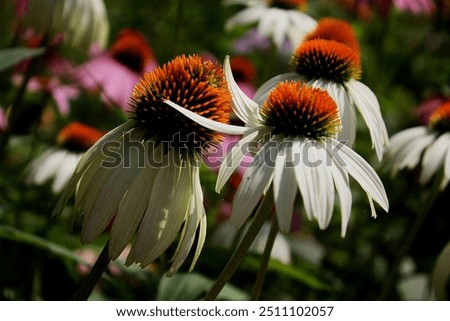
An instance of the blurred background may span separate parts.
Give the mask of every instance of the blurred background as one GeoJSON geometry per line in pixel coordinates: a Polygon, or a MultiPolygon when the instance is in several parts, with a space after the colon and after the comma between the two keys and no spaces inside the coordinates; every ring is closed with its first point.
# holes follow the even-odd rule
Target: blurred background
{"type": "MultiPolygon", "coordinates": [[[[76,164],[78,157],[102,135],[128,119],[126,105],[131,87],[143,73],[182,54],[199,54],[221,62],[227,54],[234,58],[233,73],[251,93],[271,77],[289,70],[290,48],[277,50],[268,39],[252,36],[253,24],[225,30],[226,21],[245,7],[210,0],[138,1],[104,0],[105,14],[97,20],[83,13],[76,17],[72,39],[45,28],[46,23],[57,20],[50,11],[34,8],[32,14],[19,12],[21,1],[0,0],[0,300],[70,300],[106,242],[107,233],[91,244],[83,246],[79,240],[81,218],[72,216],[70,204],[61,216],[53,217],[52,212],[61,193],[64,178],[71,173],[69,169],[58,169],[66,164],[76,164]],[[99,78],[90,82],[83,73],[98,73],[99,78]],[[137,43],[136,51],[120,51],[131,43],[137,43]],[[85,34],[78,35],[76,31],[85,25],[85,34]],[[104,44],[91,45],[101,38],[104,44]],[[97,35],[90,33],[102,28],[97,35]]],[[[329,228],[321,231],[316,223],[307,219],[299,202],[291,234],[277,238],[261,300],[425,300],[436,299],[434,281],[439,280],[440,288],[448,289],[446,271],[436,279],[433,270],[450,237],[449,186],[440,191],[429,205],[429,210],[422,216],[433,182],[423,185],[418,182],[419,168],[400,172],[394,177],[374,156],[367,127],[359,121],[355,150],[375,168],[384,183],[390,202],[390,211],[386,214],[380,210],[376,219],[371,218],[365,193],[354,183],[352,214],[345,239],[340,236],[340,217],[337,207],[329,228]]],[[[411,127],[425,125],[421,105],[446,101],[450,95],[450,3],[445,0],[430,1],[433,5],[422,10],[407,10],[392,1],[308,0],[304,13],[318,20],[324,17],[341,18],[352,25],[360,42],[363,73],[361,81],[371,88],[378,98],[389,135],[411,127]]],[[[208,233],[203,251],[193,272],[187,273],[188,263],[172,278],[165,277],[171,253],[144,269],[135,266],[125,267],[121,258],[112,263],[90,298],[98,300],[197,300],[204,296],[232,254],[239,232],[228,232],[226,224],[235,187],[232,181],[220,195],[214,192],[216,171],[204,165],[201,172],[208,218],[208,233]]],[[[261,247],[254,246],[219,298],[226,300],[247,299],[252,288],[261,255],[261,247]]],[[[445,290],[440,298],[447,299],[445,290]]]]}

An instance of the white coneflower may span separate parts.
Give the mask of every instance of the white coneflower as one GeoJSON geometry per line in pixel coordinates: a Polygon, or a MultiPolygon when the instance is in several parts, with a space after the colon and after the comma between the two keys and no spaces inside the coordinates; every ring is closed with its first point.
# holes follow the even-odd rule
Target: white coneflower
{"type": "Polygon", "coordinates": [[[230,94],[226,86],[222,68],[209,61],[204,61],[198,56],[180,56],[144,75],[133,91],[130,104],[132,112],[131,119],[110,132],[86,153],[79,163],[75,173],[56,210],[60,211],[69,196],[75,191],[75,212],[84,215],[81,236],[82,243],[90,243],[112,223],[110,231],[109,252],[110,259],[116,259],[130,241],[136,235],[126,263],[138,262],[143,267],[151,263],[167,250],[181,232],[168,275],[173,275],[185,260],[196,239],[197,243],[192,268],[202,249],[206,232],[206,217],[200,180],[198,163],[211,145],[218,144],[223,136],[186,118],[165,104],[164,99],[170,99],[195,113],[219,122],[228,122],[231,105],[230,94]]]}
{"type": "Polygon", "coordinates": [[[103,0],[28,0],[26,4],[26,10],[22,20],[25,25],[45,34],[51,36],[62,33],[64,37],[64,41],[69,44],[84,49],[88,49],[94,43],[101,47],[105,47],[108,40],[109,32],[109,22],[105,6],[103,0]]]}
{"type": "MultiPolygon", "coordinates": [[[[357,181],[366,193],[372,210],[372,215],[376,216],[373,201],[377,202],[384,210],[388,211],[388,201],[382,182],[369,164],[354,151],[334,138],[341,127],[338,110],[336,104],[326,91],[306,86],[298,81],[282,82],[275,87],[261,107],[242,93],[233,79],[228,58],[225,61],[225,73],[233,98],[235,112],[247,126],[240,129],[244,136],[225,158],[220,168],[216,188],[219,192],[250,148],[260,145],[252,163],[244,175],[233,202],[231,221],[236,227],[240,227],[251,214],[267,188],[272,184],[273,188],[276,213],[280,230],[285,234],[290,231],[294,202],[299,190],[302,197],[305,212],[309,219],[316,218],[321,229],[327,228],[332,216],[336,190],[339,198],[342,218],[342,236],[345,234],[351,210],[352,196],[349,184],[349,174],[357,181]]],[[[169,101],[167,103],[182,113],[206,127],[220,132],[237,134],[237,127],[218,123],[195,114],[169,101]]]]}
{"type": "Polygon", "coordinates": [[[336,32],[327,32],[323,30],[337,24],[326,23],[322,30],[318,30],[309,35],[311,39],[300,44],[291,58],[291,63],[294,71],[276,76],[262,85],[253,98],[259,102],[264,101],[272,88],[280,81],[301,79],[309,85],[326,90],[337,103],[342,123],[342,132],[338,135],[339,140],[346,141],[349,146],[353,144],[356,131],[355,108],[358,109],[370,132],[372,142],[379,160],[381,160],[385,149],[389,145],[389,140],[385,124],[381,114],[379,103],[375,95],[370,88],[358,80],[361,74],[360,58],[356,41],[351,41],[353,35],[347,33],[344,28],[340,28],[340,35],[336,32]]]}
{"type": "Polygon", "coordinates": [[[393,174],[405,168],[412,169],[420,164],[421,169],[420,182],[424,184],[428,182],[440,169],[443,169],[443,179],[441,185],[441,189],[445,188],[450,180],[450,102],[446,102],[434,110],[430,116],[428,126],[420,126],[404,130],[391,137],[391,144],[386,156],[386,166],[391,169],[393,174]]]}
{"type": "Polygon", "coordinates": [[[89,149],[103,134],[94,128],[77,122],[74,122],[64,127],[57,136],[57,147],[52,147],[31,162],[27,169],[27,182],[33,184],[40,185],[52,181],[51,190],[56,194],[60,193],[66,185],[74,172],[76,166],[85,151],[89,149]]]}
{"type": "Polygon", "coordinates": [[[248,7],[239,12],[228,20],[225,27],[228,30],[240,25],[246,25],[258,23],[257,29],[258,33],[271,39],[279,49],[282,47],[286,40],[290,41],[290,46],[294,47],[302,40],[303,36],[312,30],[316,26],[316,21],[305,13],[301,12],[301,8],[306,6],[306,0],[223,0],[226,5],[236,4],[240,4],[248,7]]]}

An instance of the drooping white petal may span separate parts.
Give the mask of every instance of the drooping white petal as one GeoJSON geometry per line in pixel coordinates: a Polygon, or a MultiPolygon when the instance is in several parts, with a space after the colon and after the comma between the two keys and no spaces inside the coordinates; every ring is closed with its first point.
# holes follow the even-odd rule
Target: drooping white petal
{"type": "Polygon", "coordinates": [[[260,126],[261,122],[261,117],[259,113],[259,105],[251,99],[245,95],[245,94],[239,87],[234,79],[232,72],[230,61],[230,57],[226,55],[224,62],[223,70],[226,78],[227,84],[232,96],[232,106],[233,110],[238,117],[244,122],[247,127],[256,127],[260,126]]]}
{"type": "Polygon", "coordinates": [[[446,180],[450,180],[450,146],[447,146],[447,152],[445,157],[444,172],[444,176],[448,179],[446,180]]]}
{"type": "Polygon", "coordinates": [[[180,241],[174,255],[173,262],[168,272],[168,276],[174,275],[182,264],[186,259],[194,242],[195,242],[197,228],[200,224],[200,232],[197,247],[191,267],[194,266],[203,246],[205,238],[206,228],[205,222],[206,216],[205,210],[203,204],[203,193],[201,187],[199,176],[199,171],[198,167],[192,167],[191,181],[193,194],[191,200],[190,208],[188,212],[180,241]]]}
{"type": "Polygon", "coordinates": [[[319,173],[320,173],[321,179],[320,181],[323,182],[324,187],[322,191],[325,198],[323,201],[324,205],[323,211],[323,215],[324,216],[320,217],[319,224],[324,229],[328,226],[331,220],[334,208],[335,194],[335,189],[333,183],[333,177],[329,167],[332,162],[328,156],[326,150],[321,145],[317,144],[318,149],[317,147],[316,151],[318,158],[320,161],[316,168],[319,173]]]}
{"type": "Polygon", "coordinates": [[[215,121],[204,117],[198,114],[180,106],[177,104],[168,100],[164,100],[164,102],[178,111],[187,117],[201,125],[209,129],[222,133],[232,135],[241,135],[247,132],[250,128],[245,127],[226,124],[215,121]]]}
{"type": "MultiPolygon", "coordinates": [[[[390,142],[390,146],[387,152],[386,157],[386,167],[391,169],[392,173],[395,175],[399,169],[403,169],[399,167],[399,166],[407,156],[411,148],[410,145],[414,145],[416,140],[421,137],[425,136],[429,136],[428,128],[421,126],[404,130],[392,136],[390,142]]],[[[409,166],[414,168],[419,160],[420,159],[416,159],[416,163],[412,162],[409,166]]]]}
{"type": "Polygon", "coordinates": [[[63,163],[61,163],[55,174],[55,177],[52,186],[52,191],[55,193],[60,193],[69,181],[79,160],[81,157],[81,155],[77,153],[72,153],[68,152],[66,156],[63,160],[63,163]]]}
{"type": "Polygon", "coordinates": [[[94,144],[81,158],[77,166],[71,179],[67,184],[52,214],[55,215],[60,214],[68,200],[75,190],[81,177],[85,174],[87,168],[93,165],[93,163],[100,164],[104,158],[103,150],[104,151],[111,145],[121,141],[121,137],[126,133],[135,127],[135,121],[130,120],[107,133],[94,144]]]}
{"type": "Polygon", "coordinates": [[[290,232],[292,216],[294,205],[295,197],[297,193],[297,182],[296,180],[293,166],[295,165],[292,160],[292,144],[285,140],[285,147],[281,148],[280,149],[276,158],[275,165],[273,182],[274,198],[276,212],[279,228],[281,232],[286,234],[290,232]]]}
{"type": "Polygon", "coordinates": [[[225,157],[219,169],[218,177],[217,177],[215,190],[219,194],[221,190],[230,177],[239,165],[245,156],[249,151],[250,146],[253,144],[259,134],[258,129],[253,131],[249,131],[230,151],[225,157]]]}
{"type": "Polygon", "coordinates": [[[304,163],[305,178],[313,212],[313,216],[317,219],[320,228],[325,229],[328,225],[331,218],[334,200],[334,188],[332,178],[326,167],[326,159],[325,150],[316,142],[309,142],[304,145],[304,147],[302,160],[304,163]]]}
{"type": "Polygon", "coordinates": [[[350,98],[353,102],[360,112],[369,129],[373,146],[374,146],[378,159],[381,160],[383,156],[384,150],[389,144],[389,139],[386,127],[383,119],[378,101],[374,93],[367,86],[360,82],[355,80],[349,80],[346,84],[350,98]]]}
{"type": "Polygon", "coordinates": [[[420,178],[420,182],[424,183],[428,182],[432,175],[434,175],[442,165],[444,163],[446,155],[448,151],[448,146],[450,146],[450,133],[445,133],[437,138],[425,151],[422,160],[422,170],[420,178]]]}
{"type": "Polygon", "coordinates": [[[410,143],[405,144],[405,148],[399,153],[395,157],[396,165],[398,169],[409,168],[407,169],[412,169],[417,166],[421,159],[424,151],[435,139],[435,135],[428,132],[425,136],[419,137],[413,141],[408,142],[410,143]]]}
{"type": "Polygon", "coordinates": [[[195,251],[193,260],[189,269],[190,273],[192,271],[200,255],[206,239],[207,225],[207,218],[206,213],[204,208],[202,208],[202,213],[200,222],[200,226],[198,236],[196,251],[195,251]]]}
{"type": "Polygon", "coordinates": [[[102,168],[98,171],[105,172],[105,180],[101,179],[97,180],[95,176],[87,189],[89,196],[93,198],[93,203],[82,206],[81,211],[85,212],[85,216],[82,227],[81,238],[83,243],[88,243],[92,242],[94,238],[104,231],[106,227],[110,224],[113,218],[116,214],[119,206],[127,190],[142,169],[139,164],[134,163],[141,157],[144,157],[139,154],[145,151],[138,149],[124,143],[123,150],[123,164],[116,168],[102,168]],[[131,162],[129,167],[125,166],[129,159],[131,162]]]}
{"type": "Polygon", "coordinates": [[[189,209],[190,198],[192,194],[191,185],[192,176],[189,166],[185,161],[181,161],[175,151],[171,150],[166,157],[171,157],[176,164],[171,163],[165,167],[159,168],[156,176],[148,206],[137,233],[137,237],[135,242],[136,250],[136,261],[141,262],[142,266],[146,266],[162,254],[175,239],[184,221],[189,209]]]}
{"type": "Polygon", "coordinates": [[[389,203],[383,184],[373,168],[359,155],[347,146],[338,142],[331,138],[331,142],[334,149],[327,151],[332,154],[333,160],[337,166],[339,166],[357,181],[364,191],[387,212],[389,207],[389,203]]]}
{"type": "MultiPolygon", "coordinates": [[[[352,194],[349,183],[349,178],[347,173],[341,167],[336,165],[335,162],[331,162],[329,169],[332,175],[335,187],[338,194],[340,206],[341,218],[341,236],[344,237],[346,233],[347,226],[350,218],[351,212],[352,198],[352,194]]],[[[329,158],[333,156],[329,154],[329,158]]]]}
{"type": "Polygon", "coordinates": [[[276,135],[271,140],[263,145],[256,155],[251,165],[246,171],[238,188],[233,203],[233,207],[230,221],[236,228],[240,228],[250,215],[260,200],[265,189],[272,180],[274,168],[274,159],[279,147],[279,141],[276,141],[276,135]]]}
{"type": "Polygon", "coordinates": [[[245,25],[257,22],[267,9],[266,5],[254,5],[239,12],[227,20],[225,26],[225,30],[230,30],[239,25],[245,25]]]}
{"type": "Polygon", "coordinates": [[[312,220],[314,216],[314,211],[312,203],[313,203],[312,198],[315,197],[310,189],[309,183],[310,181],[310,173],[308,168],[303,160],[304,156],[303,154],[305,149],[305,140],[300,140],[298,141],[294,141],[292,145],[292,152],[294,163],[298,165],[294,167],[295,176],[298,184],[299,190],[301,194],[303,202],[303,206],[308,219],[312,220]]]}
{"type": "MultiPolygon", "coordinates": [[[[145,166],[138,174],[128,189],[120,204],[110,232],[109,255],[112,260],[116,259],[130,241],[133,235],[136,231],[147,208],[158,169],[151,166],[145,166]]],[[[159,158],[162,152],[162,148],[161,145],[154,149],[150,147],[148,151],[150,157],[157,157],[159,158]]]]}

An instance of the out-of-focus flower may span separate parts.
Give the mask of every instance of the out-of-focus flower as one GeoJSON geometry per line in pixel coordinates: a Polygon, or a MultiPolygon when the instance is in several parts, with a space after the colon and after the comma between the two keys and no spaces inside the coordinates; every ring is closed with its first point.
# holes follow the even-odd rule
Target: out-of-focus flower
{"type": "Polygon", "coordinates": [[[18,13],[22,16],[21,21],[25,26],[33,28],[37,32],[41,33],[47,36],[52,37],[60,33],[64,35],[64,42],[73,46],[86,50],[95,43],[102,47],[105,47],[109,34],[109,22],[105,6],[103,0],[29,0],[25,1],[17,1],[15,2],[18,13]]]}
{"type": "Polygon", "coordinates": [[[418,107],[416,111],[418,117],[423,125],[429,125],[430,119],[430,117],[437,108],[446,102],[450,102],[450,97],[446,97],[441,95],[439,95],[425,101],[421,104],[418,107]]]}
{"type": "MultiPolygon", "coordinates": [[[[334,138],[341,127],[338,109],[333,99],[323,90],[306,86],[298,81],[288,81],[280,83],[272,90],[267,99],[261,106],[244,95],[233,79],[228,57],[224,65],[227,81],[232,94],[235,113],[245,123],[245,127],[240,127],[243,138],[228,154],[220,167],[216,187],[217,192],[221,189],[248,151],[248,146],[255,143],[259,145],[252,164],[246,171],[233,202],[233,210],[230,221],[237,227],[241,227],[253,211],[267,188],[273,188],[276,213],[280,231],[287,234],[290,230],[295,199],[299,189],[302,196],[305,212],[309,219],[317,218],[320,228],[325,229],[332,218],[336,190],[340,201],[342,221],[342,236],[345,232],[350,216],[352,195],[349,184],[349,174],[357,181],[366,193],[372,210],[372,215],[376,216],[373,201],[377,202],[384,210],[388,211],[388,201],[382,182],[369,164],[354,151],[334,138]]],[[[196,114],[173,103],[167,102],[175,109],[204,126],[228,134],[237,133],[239,127],[221,124],[196,114]]]]}
{"type": "Polygon", "coordinates": [[[137,31],[130,29],[124,29],[119,34],[117,38],[108,51],[98,54],[89,61],[78,67],[75,73],[77,79],[84,88],[91,91],[100,90],[104,101],[109,104],[116,104],[125,110],[129,109],[129,99],[134,87],[144,72],[147,72],[155,68],[157,64],[152,51],[149,45],[143,36],[137,31]]]}
{"type": "Polygon", "coordinates": [[[429,15],[433,14],[436,10],[436,6],[433,0],[393,0],[393,2],[396,8],[401,11],[405,11],[418,15],[422,14],[425,15],[429,15]]]}
{"type": "Polygon", "coordinates": [[[257,27],[258,33],[271,39],[278,48],[282,48],[287,39],[293,47],[302,40],[303,36],[314,28],[316,24],[315,20],[300,10],[306,6],[306,0],[224,0],[224,4],[229,5],[238,4],[247,6],[248,7],[229,18],[224,29],[229,30],[240,25],[248,25],[258,23],[257,27]]]}
{"type": "Polygon", "coordinates": [[[392,7],[392,0],[336,0],[341,4],[346,7],[350,11],[352,11],[357,14],[359,18],[365,20],[369,20],[373,18],[374,12],[375,10],[379,13],[381,17],[386,18],[388,15],[392,7]]]}
{"type": "MultiPolygon", "coordinates": [[[[70,109],[70,101],[79,96],[79,89],[77,85],[73,83],[73,79],[74,68],[71,62],[65,59],[56,53],[55,49],[61,42],[60,38],[56,37],[46,44],[46,51],[42,58],[44,68],[41,73],[31,78],[27,85],[27,90],[31,92],[42,92],[49,93],[53,99],[60,113],[64,115],[68,113],[70,109]]],[[[17,86],[21,86],[25,78],[24,75],[27,69],[30,65],[31,60],[26,60],[16,66],[12,78],[12,83],[17,86]]],[[[44,45],[42,36],[35,34],[33,30],[28,29],[23,33],[22,38],[26,42],[28,47],[32,48],[36,48],[44,45]]]]}
{"type": "Polygon", "coordinates": [[[301,43],[290,60],[294,71],[276,76],[268,81],[260,87],[254,97],[255,101],[260,102],[264,101],[270,92],[280,81],[291,80],[298,80],[305,81],[308,85],[326,90],[331,97],[335,100],[338,106],[342,123],[342,132],[338,134],[338,139],[346,142],[350,147],[354,143],[356,132],[356,124],[355,109],[358,109],[368,128],[378,159],[381,160],[385,149],[390,142],[377,98],[370,88],[358,80],[362,72],[359,54],[346,45],[334,40],[314,39],[301,43]]]}
{"type": "Polygon", "coordinates": [[[77,164],[83,153],[91,147],[103,134],[92,127],[79,123],[75,122],[68,125],[61,130],[57,137],[57,147],[52,147],[31,162],[27,170],[27,183],[39,185],[52,181],[52,191],[56,194],[60,193],[66,185],[73,173],[77,164]]]}
{"type": "Polygon", "coordinates": [[[240,38],[236,39],[233,46],[235,53],[240,54],[245,54],[255,50],[257,51],[259,50],[264,51],[269,49],[271,45],[270,40],[266,37],[258,33],[257,29],[250,29],[245,35],[240,38]]]}
{"type": "Polygon", "coordinates": [[[128,264],[136,262],[145,267],[159,257],[177,238],[181,230],[181,235],[168,275],[173,275],[186,259],[197,238],[197,244],[191,268],[192,269],[203,247],[206,231],[206,215],[203,203],[203,194],[200,183],[199,163],[210,147],[220,143],[222,136],[184,117],[164,103],[165,99],[173,100],[191,111],[220,122],[228,122],[231,102],[221,67],[208,60],[204,61],[198,56],[180,56],[144,75],[134,89],[131,99],[131,119],[108,133],[83,156],[55,211],[60,213],[71,194],[75,192],[75,212],[83,215],[81,238],[82,243],[90,243],[110,225],[109,255],[111,259],[116,259],[130,241],[135,238],[127,260],[128,264]]]}
{"type": "Polygon", "coordinates": [[[445,188],[450,179],[450,102],[445,102],[433,111],[430,117],[428,126],[420,126],[407,129],[395,134],[391,139],[391,145],[387,153],[386,167],[390,169],[395,176],[399,170],[406,168],[411,170],[420,164],[421,169],[420,178],[420,182],[423,184],[427,183],[440,169],[443,169],[443,178],[441,188],[445,188]]]}
{"type": "Polygon", "coordinates": [[[316,39],[333,40],[348,46],[351,49],[359,56],[360,54],[360,48],[359,43],[351,25],[346,21],[334,18],[327,17],[319,20],[316,28],[309,33],[305,36],[304,41],[312,40],[316,39]]]}

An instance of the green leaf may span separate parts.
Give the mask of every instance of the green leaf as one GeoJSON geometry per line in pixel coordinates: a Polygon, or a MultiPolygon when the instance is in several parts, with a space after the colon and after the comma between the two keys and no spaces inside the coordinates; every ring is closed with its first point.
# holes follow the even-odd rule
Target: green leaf
{"type": "Polygon", "coordinates": [[[0,51],[0,72],[4,71],[22,61],[34,57],[39,56],[44,54],[46,48],[23,48],[20,47],[16,48],[11,48],[5,49],[0,51]]]}
{"type": "MultiPolygon", "coordinates": [[[[170,278],[164,277],[161,279],[156,300],[170,301],[191,300],[198,300],[202,299],[213,285],[213,281],[197,273],[178,273],[170,278]]],[[[234,286],[227,284],[217,298],[219,300],[248,300],[248,295],[234,286]]]]}
{"type": "MultiPolygon", "coordinates": [[[[332,288],[324,282],[308,271],[299,267],[291,265],[287,265],[280,262],[276,260],[270,259],[268,267],[268,271],[277,273],[286,277],[300,282],[309,287],[313,289],[320,290],[329,290],[332,288]]],[[[242,268],[247,268],[258,269],[260,262],[260,256],[249,256],[245,258],[242,264],[242,268]]]]}
{"type": "Polygon", "coordinates": [[[17,242],[22,243],[29,244],[38,248],[43,249],[55,255],[77,261],[82,263],[86,263],[82,258],[77,255],[72,251],[68,249],[50,241],[26,232],[18,230],[12,227],[8,226],[0,225],[0,238],[7,239],[17,242]]]}

